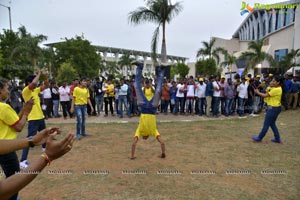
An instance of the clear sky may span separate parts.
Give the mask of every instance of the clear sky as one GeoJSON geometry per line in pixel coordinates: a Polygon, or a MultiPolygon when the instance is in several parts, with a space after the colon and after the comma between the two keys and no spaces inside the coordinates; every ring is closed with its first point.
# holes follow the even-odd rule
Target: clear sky
{"type": "MultiPolygon", "coordinates": [[[[17,30],[20,25],[24,25],[31,34],[42,34],[48,36],[46,43],[56,42],[60,41],[65,37],[69,38],[83,34],[85,38],[92,42],[92,44],[106,46],[145,51],[150,51],[151,38],[156,25],[147,23],[147,24],[135,26],[128,23],[128,13],[140,6],[144,6],[144,0],[56,0],[0,0],[0,3],[11,7],[12,22],[13,30],[17,30]]],[[[183,10],[167,27],[166,31],[167,53],[172,55],[188,57],[190,62],[195,61],[196,52],[201,47],[201,41],[209,41],[211,36],[219,37],[229,39],[237,29],[247,15],[241,16],[240,11],[242,4],[242,0],[182,0],[183,10]]],[[[9,24],[8,9],[0,6],[0,29],[9,29],[9,24]]],[[[267,4],[282,2],[277,0],[245,0],[252,7],[254,3],[267,4]]],[[[160,54],[160,45],[158,51],[160,54]]]]}

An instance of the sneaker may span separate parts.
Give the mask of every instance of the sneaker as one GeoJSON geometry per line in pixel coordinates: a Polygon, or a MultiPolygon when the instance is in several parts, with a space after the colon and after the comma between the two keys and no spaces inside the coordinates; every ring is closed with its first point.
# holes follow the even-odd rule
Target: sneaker
{"type": "Polygon", "coordinates": [[[261,142],[262,141],[259,137],[255,136],[252,136],[251,139],[256,142],[261,142]]]}
{"type": "Polygon", "coordinates": [[[79,140],[81,140],[81,135],[79,134],[77,134],[76,138],[79,140]]]}
{"type": "Polygon", "coordinates": [[[45,152],[46,150],[46,148],[42,148],[42,152],[45,152]]]}
{"type": "Polygon", "coordinates": [[[271,139],[271,142],[281,144],[282,143],[281,140],[271,139]]]}
{"type": "Polygon", "coordinates": [[[20,162],[20,167],[21,169],[25,169],[30,166],[29,165],[29,164],[27,160],[23,160],[25,161],[20,162]]]}
{"type": "Polygon", "coordinates": [[[84,137],[89,137],[91,135],[86,133],[81,135],[84,137]]]}

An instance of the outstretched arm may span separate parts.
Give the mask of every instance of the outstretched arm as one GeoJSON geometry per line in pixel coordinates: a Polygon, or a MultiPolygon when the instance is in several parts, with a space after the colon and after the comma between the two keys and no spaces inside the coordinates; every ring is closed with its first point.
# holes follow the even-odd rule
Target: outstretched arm
{"type": "Polygon", "coordinates": [[[4,180],[0,182],[0,194],[1,200],[6,200],[19,191],[31,182],[45,167],[51,161],[56,159],[62,156],[71,150],[72,145],[74,141],[74,135],[72,134],[68,134],[63,140],[59,142],[55,141],[55,138],[54,138],[56,134],[51,134],[53,135],[50,135],[47,141],[46,154],[43,158],[42,155],[38,160],[30,165],[26,170],[27,173],[20,173],[15,174],[4,180]]]}

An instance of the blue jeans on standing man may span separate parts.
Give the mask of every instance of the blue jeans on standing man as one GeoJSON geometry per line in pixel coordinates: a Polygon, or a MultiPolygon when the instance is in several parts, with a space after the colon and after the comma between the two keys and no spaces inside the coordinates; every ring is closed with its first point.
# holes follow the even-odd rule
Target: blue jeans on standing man
{"type": "MultiPolygon", "coordinates": [[[[28,133],[27,137],[33,136],[36,135],[37,131],[41,131],[45,129],[46,127],[45,123],[45,119],[41,119],[39,120],[32,120],[28,121],[28,133]]],[[[27,160],[28,155],[29,151],[29,147],[25,148],[24,148],[22,152],[21,160],[20,160],[21,162],[25,160],[27,160]]],[[[46,144],[43,144],[42,147],[45,148],[46,146],[46,144]]]]}
{"type": "Polygon", "coordinates": [[[127,114],[128,117],[130,117],[130,111],[127,100],[127,95],[119,95],[118,98],[118,104],[119,116],[122,117],[123,117],[123,107],[122,105],[124,104],[127,114]]]}
{"type": "Polygon", "coordinates": [[[87,135],[85,131],[85,119],[86,115],[85,117],[87,110],[87,105],[75,105],[75,111],[77,123],[76,126],[76,131],[77,139],[80,139],[82,134],[82,136],[86,136],[87,135]]]}

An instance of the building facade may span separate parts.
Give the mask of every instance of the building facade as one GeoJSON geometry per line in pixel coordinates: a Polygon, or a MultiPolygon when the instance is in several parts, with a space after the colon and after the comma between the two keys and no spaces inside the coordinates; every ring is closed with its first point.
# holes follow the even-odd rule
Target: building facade
{"type": "MultiPolygon", "coordinates": [[[[248,42],[263,39],[264,44],[261,50],[273,56],[275,61],[279,61],[285,57],[292,49],[300,49],[300,0],[293,0],[284,2],[270,5],[259,5],[255,4],[253,12],[249,13],[248,15],[229,40],[220,38],[216,38],[215,47],[222,47],[228,50],[228,52],[238,58],[243,52],[248,51],[248,42]]],[[[241,63],[237,65],[233,65],[232,71],[234,72],[241,73],[245,67],[245,63],[241,63]]],[[[270,68],[268,61],[264,61],[253,68],[270,68]]],[[[229,73],[229,67],[225,67],[223,71],[224,74],[229,73]]],[[[295,63],[300,63],[300,58],[298,57],[295,63]]],[[[221,56],[221,63],[225,58],[221,56]]],[[[249,73],[254,73],[254,71],[249,73]]]]}

